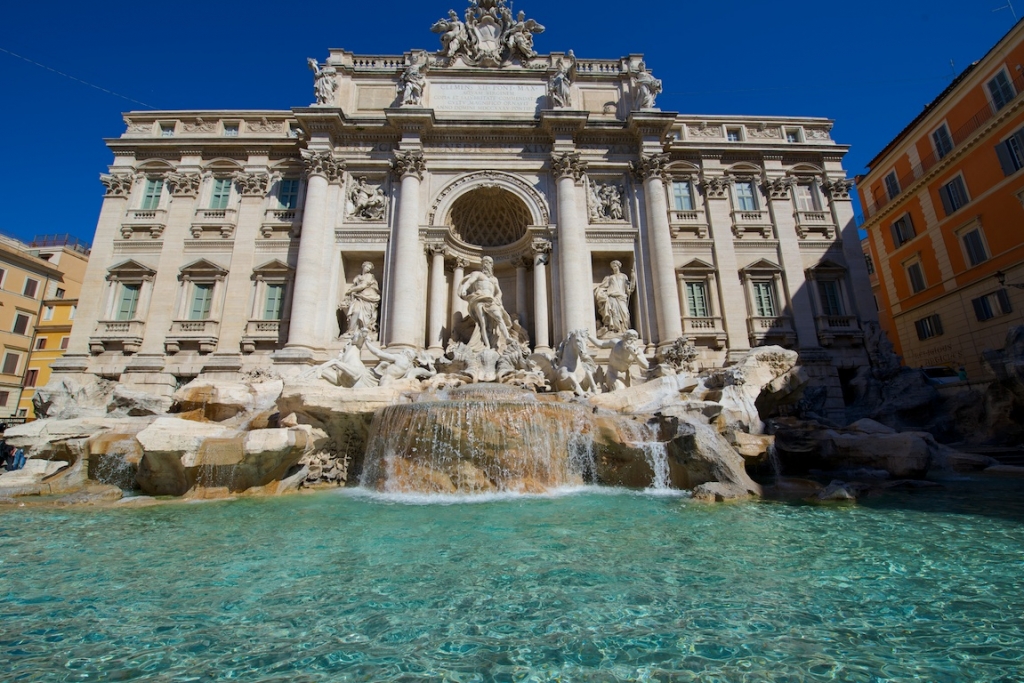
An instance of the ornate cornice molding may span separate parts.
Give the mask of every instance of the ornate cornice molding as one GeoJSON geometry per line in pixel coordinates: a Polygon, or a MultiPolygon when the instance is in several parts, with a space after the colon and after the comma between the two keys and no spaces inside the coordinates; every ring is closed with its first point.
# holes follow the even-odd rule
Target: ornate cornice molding
{"type": "Polygon", "coordinates": [[[551,157],[551,165],[552,171],[556,178],[560,178],[571,177],[574,181],[579,182],[587,170],[588,164],[581,159],[581,153],[577,152],[565,152],[560,154],[554,152],[551,157]]]}
{"type": "Polygon", "coordinates": [[[335,158],[332,152],[317,152],[303,148],[301,152],[306,176],[311,177],[317,175],[324,177],[330,182],[341,182],[345,168],[345,162],[335,158]]]}
{"type": "Polygon", "coordinates": [[[129,197],[136,176],[129,174],[103,174],[99,177],[105,188],[105,196],[110,197],[129,197]]]}
{"type": "Polygon", "coordinates": [[[409,176],[413,176],[422,181],[426,168],[426,163],[424,155],[421,151],[413,151],[401,152],[395,152],[395,156],[391,163],[391,167],[394,174],[400,179],[409,176]]]}

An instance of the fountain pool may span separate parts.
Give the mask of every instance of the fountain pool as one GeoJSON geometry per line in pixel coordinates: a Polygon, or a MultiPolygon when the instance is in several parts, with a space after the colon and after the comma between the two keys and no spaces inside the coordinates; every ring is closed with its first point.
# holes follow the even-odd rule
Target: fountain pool
{"type": "Polygon", "coordinates": [[[389,497],[358,491],[132,509],[59,509],[0,507],[0,656],[6,681],[225,681],[311,683],[342,681],[949,681],[1019,681],[1024,665],[1024,507],[1023,484],[962,481],[940,490],[894,493],[850,507],[820,507],[763,502],[707,506],[686,499],[586,487],[551,496],[485,496],[469,499],[389,497]]]}

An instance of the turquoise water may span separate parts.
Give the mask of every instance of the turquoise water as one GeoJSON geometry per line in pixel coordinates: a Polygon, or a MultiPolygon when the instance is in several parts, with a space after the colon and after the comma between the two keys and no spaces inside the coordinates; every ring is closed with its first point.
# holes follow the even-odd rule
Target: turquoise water
{"type": "Polygon", "coordinates": [[[680,497],[589,490],[548,498],[495,499],[474,504],[414,505],[345,492],[270,499],[112,510],[0,508],[0,681],[15,681],[455,681],[1023,681],[1024,664],[1024,484],[1007,483],[986,489],[965,481],[943,491],[895,494],[854,507],[827,508],[764,502],[708,507],[680,497]]]}

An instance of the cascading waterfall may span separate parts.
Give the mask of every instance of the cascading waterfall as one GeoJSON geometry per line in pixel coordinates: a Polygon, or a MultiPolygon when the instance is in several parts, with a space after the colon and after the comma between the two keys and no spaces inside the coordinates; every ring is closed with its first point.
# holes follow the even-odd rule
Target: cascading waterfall
{"type": "Polygon", "coordinates": [[[413,403],[385,407],[374,416],[361,485],[390,493],[466,493],[509,492],[536,493],[563,487],[577,486],[593,479],[594,467],[589,423],[585,409],[576,405],[542,401],[529,392],[502,385],[476,384],[413,403]]]}
{"type": "Polygon", "coordinates": [[[659,438],[658,427],[653,424],[634,422],[625,422],[623,426],[629,443],[643,452],[646,460],[652,471],[652,477],[649,490],[671,490],[667,444],[659,438]]]}

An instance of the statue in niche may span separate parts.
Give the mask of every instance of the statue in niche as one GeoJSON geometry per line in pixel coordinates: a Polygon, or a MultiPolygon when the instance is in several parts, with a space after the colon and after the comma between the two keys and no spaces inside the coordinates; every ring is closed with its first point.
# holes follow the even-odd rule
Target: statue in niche
{"type": "Polygon", "coordinates": [[[595,299],[597,310],[602,320],[603,326],[598,334],[625,334],[630,328],[629,299],[635,289],[635,272],[632,279],[621,272],[621,261],[615,260],[611,262],[612,274],[604,278],[601,284],[595,286],[595,299]]]}
{"type": "Polygon", "coordinates": [[[401,106],[422,106],[422,100],[426,83],[425,73],[429,65],[425,54],[419,57],[414,53],[409,64],[402,73],[397,87],[401,106]]]}
{"type": "Polygon", "coordinates": [[[639,334],[634,330],[628,329],[619,337],[602,341],[589,336],[589,341],[599,348],[611,350],[608,362],[604,375],[604,387],[606,391],[610,392],[631,386],[631,367],[635,363],[645,370],[649,369],[649,363],[644,354],[642,346],[639,341],[639,334]]]}
{"type": "Polygon", "coordinates": [[[572,50],[567,53],[567,59],[559,59],[556,72],[552,76],[548,85],[548,93],[551,99],[552,108],[572,108],[571,93],[571,87],[576,77],[576,59],[572,50]]]}
{"type": "Polygon", "coordinates": [[[327,65],[321,67],[317,61],[312,58],[308,58],[307,63],[309,67],[314,73],[315,82],[314,87],[317,105],[334,106],[334,96],[338,86],[335,77],[337,72],[333,66],[327,65]]]}
{"type": "Polygon", "coordinates": [[[379,285],[373,274],[374,267],[372,263],[368,261],[362,264],[361,273],[354,278],[338,308],[339,318],[339,328],[347,330],[347,334],[354,336],[359,329],[366,329],[370,333],[376,333],[378,309],[381,298],[379,285]],[[343,328],[340,318],[344,316],[346,324],[343,328]]]}
{"type": "Polygon", "coordinates": [[[458,293],[468,304],[470,315],[476,324],[483,346],[497,350],[499,341],[508,342],[510,338],[511,318],[503,307],[501,290],[497,279],[493,274],[493,258],[484,256],[482,262],[481,270],[464,277],[459,286],[458,293]]]}
{"type": "Polygon", "coordinates": [[[351,215],[359,219],[376,221],[384,218],[387,206],[387,198],[382,187],[372,188],[368,185],[366,176],[361,176],[349,191],[349,200],[351,204],[351,215]]]}
{"type": "Polygon", "coordinates": [[[662,81],[653,77],[651,73],[647,71],[645,63],[641,61],[636,68],[630,71],[631,88],[634,94],[634,104],[636,110],[654,109],[657,95],[662,92],[662,81]]]}

